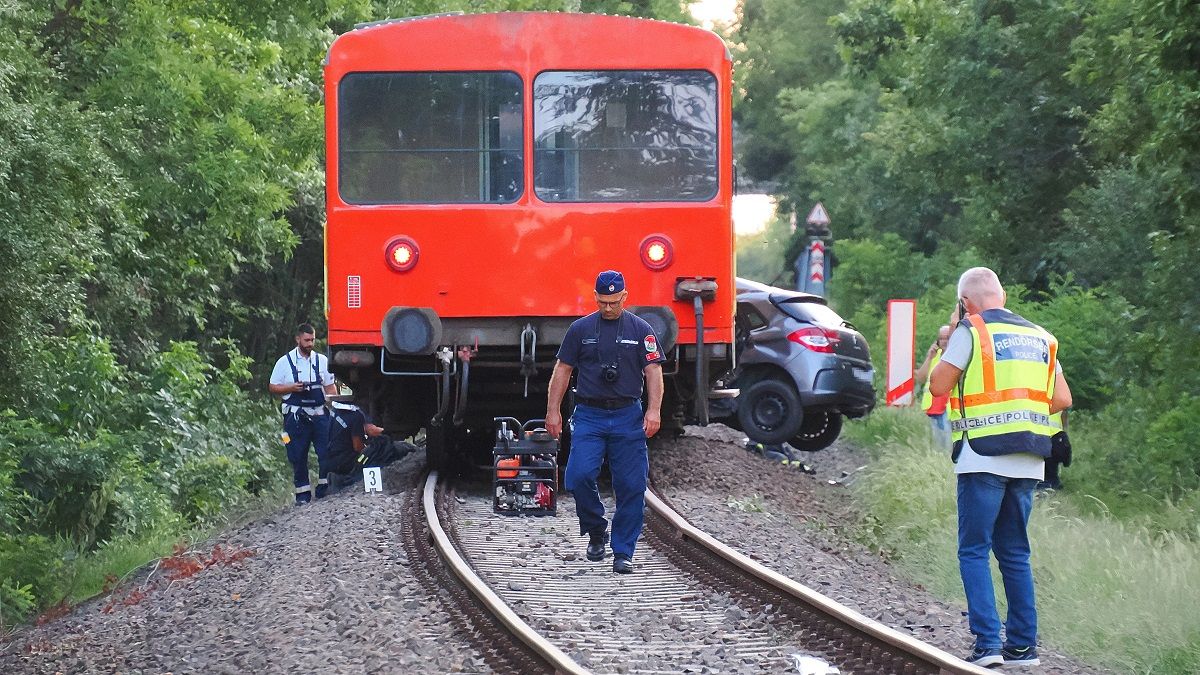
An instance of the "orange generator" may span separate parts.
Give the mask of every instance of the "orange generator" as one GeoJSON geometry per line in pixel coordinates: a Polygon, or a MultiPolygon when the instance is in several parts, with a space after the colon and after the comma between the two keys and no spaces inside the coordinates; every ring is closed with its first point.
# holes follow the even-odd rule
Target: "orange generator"
{"type": "Polygon", "coordinates": [[[353,386],[358,403],[394,434],[409,435],[425,429],[430,462],[445,469],[465,461],[472,448],[488,453],[496,416],[541,417],[556,351],[570,322],[595,310],[593,284],[598,271],[621,270],[630,293],[629,308],[653,325],[667,354],[664,427],[706,422],[709,397],[726,395],[719,381],[733,367],[734,263],[732,218],[731,57],[721,38],[705,29],[652,20],[566,12],[420,16],[360,26],[334,40],[324,64],[327,150],[326,309],[332,369],[353,386]]]}

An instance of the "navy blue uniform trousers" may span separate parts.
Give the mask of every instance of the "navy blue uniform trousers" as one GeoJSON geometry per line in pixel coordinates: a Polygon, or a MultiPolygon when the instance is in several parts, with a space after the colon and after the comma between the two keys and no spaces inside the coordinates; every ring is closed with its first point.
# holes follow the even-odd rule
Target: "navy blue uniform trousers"
{"type": "Polygon", "coordinates": [[[641,404],[637,402],[618,410],[608,410],[577,404],[570,420],[572,434],[570,454],[564,476],[564,487],[573,493],[582,534],[600,531],[607,526],[604,507],[598,492],[597,481],[602,462],[608,458],[616,501],[616,509],[612,521],[611,546],[614,554],[632,558],[644,522],[644,493],[647,485],[648,467],[647,443],[643,427],[641,404]]]}
{"type": "MultiPolygon", "coordinates": [[[[308,464],[308,449],[311,442],[319,461],[327,454],[330,425],[330,418],[329,414],[299,418],[291,413],[284,416],[284,429],[291,439],[287,444],[287,457],[293,468],[296,502],[306,502],[310,500],[310,484],[308,464]]],[[[324,490],[318,490],[318,498],[324,496],[324,490]]]]}

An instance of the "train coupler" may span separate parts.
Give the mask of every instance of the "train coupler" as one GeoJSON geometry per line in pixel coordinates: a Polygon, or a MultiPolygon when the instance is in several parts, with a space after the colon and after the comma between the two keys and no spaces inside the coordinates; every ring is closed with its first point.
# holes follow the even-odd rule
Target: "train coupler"
{"type": "Polygon", "coordinates": [[[493,512],[503,515],[529,515],[533,516],[556,515],[557,509],[559,442],[548,433],[543,419],[535,419],[522,424],[513,417],[496,417],[497,430],[496,443],[493,449],[493,512]]]}

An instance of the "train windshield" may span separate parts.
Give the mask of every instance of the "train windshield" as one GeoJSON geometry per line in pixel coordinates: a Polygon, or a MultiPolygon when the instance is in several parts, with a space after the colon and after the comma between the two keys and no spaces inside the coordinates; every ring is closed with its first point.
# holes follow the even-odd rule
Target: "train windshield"
{"type": "Polygon", "coordinates": [[[706,201],[716,196],[718,184],[717,155],[717,82],[713,74],[703,71],[555,71],[539,73],[533,86],[535,193],[543,200],[553,202],[663,201],[706,201]]]}
{"type": "Polygon", "coordinates": [[[339,192],[344,202],[358,204],[442,203],[502,203],[516,201],[523,189],[522,126],[522,81],[515,72],[398,73],[352,73],[342,79],[338,88],[339,192]]]}

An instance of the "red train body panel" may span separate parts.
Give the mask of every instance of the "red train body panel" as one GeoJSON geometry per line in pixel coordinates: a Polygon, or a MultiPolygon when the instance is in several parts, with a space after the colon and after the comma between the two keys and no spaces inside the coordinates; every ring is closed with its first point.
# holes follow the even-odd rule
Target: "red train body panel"
{"type": "MultiPolygon", "coordinates": [[[[335,357],[339,351],[379,354],[375,370],[397,355],[386,352],[386,317],[395,307],[419,307],[460,328],[443,345],[465,344],[464,334],[480,339],[479,350],[517,345],[521,338],[474,330],[473,321],[530,318],[566,322],[595,310],[592,287],[597,272],[611,268],[623,271],[630,293],[628,305],[670,308],[678,328],[677,345],[693,345],[697,340],[693,301],[677,295],[680,279],[700,277],[716,282],[703,305],[704,342],[722,370],[731,364],[735,297],[732,223],[731,60],[721,38],[700,28],[635,18],[564,13],[505,13],[412,18],[362,27],[335,39],[325,65],[327,155],[326,300],[330,349],[347,379],[369,378],[373,398],[394,390],[376,381],[380,374],[335,357]],[[689,91],[687,83],[715,81],[714,111],[696,102],[696,115],[715,115],[716,163],[712,194],[688,200],[608,201],[549,199],[537,181],[580,191],[584,178],[552,178],[581,171],[578,151],[535,138],[535,118],[557,123],[546,110],[548,95],[566,116],[577,115],[567,104],[576,73],[666,72],[686,83],[662,91],[689,91]],[[476,87],[487,95],[519,80],[520,90],[492,108],[479,107],[481,125],[470,134],[521,136],[501,151],[481,144],[476,168],[459,147],[406,150],[403,124],[375,122],[388,111],[353,109],[346,102],[368,83],[377,99],[405,106],[405,98],[389,99],[390,73],[429,77],[450,73],[478,76],[476,87]],[[382,197],[399,179],[376,180],[372,166],[397,166],[401,160],[464,167],[458,175],[477,175],[482,195],[496,185],[512,190],[512,198],[480,203],[402,203],[382,197]],[[399,272],[388,261],[386,248],[400,236],[416,246],[410,268],[399,272]],[[669,241],[670,263],[660,270],[648,263],[642,245],[651,234],[669,241]],[[505,177],[502,170],[517,163],[521,170],[505,177]]],[[[614,97],[603,111],[604,124],[620,130],[643,111],[614,97]]],[[[400,358],[403,368],[437,369],[431,353],[400,358]]],[[[557,330],[545,330],[537,361],[552,357],[557,330]]],[[[438,79],[428,100],[441,107],[453,92],[438,79]]],[[[631,149],[596,147],[597,156],[610,149],[614,158],[631,149]]],[[[678,351],[675,367],[688,360],[684,351],[678,351]]],[[[650,163],[659,153],[643,150],[650,163]]]]}

